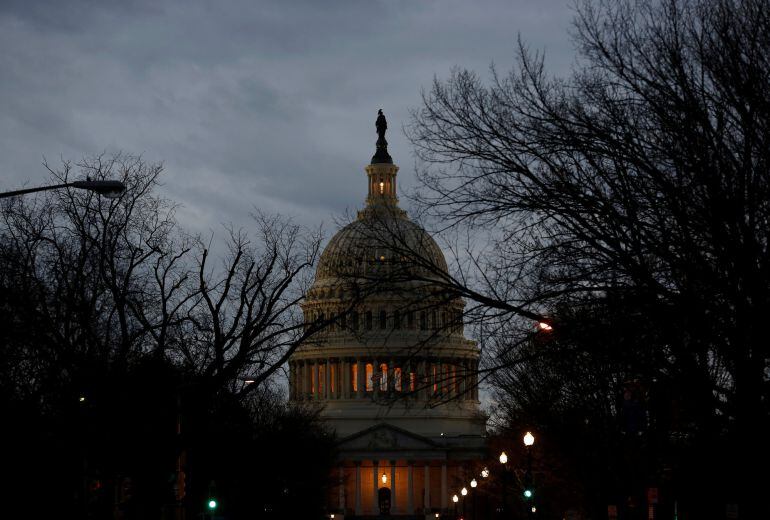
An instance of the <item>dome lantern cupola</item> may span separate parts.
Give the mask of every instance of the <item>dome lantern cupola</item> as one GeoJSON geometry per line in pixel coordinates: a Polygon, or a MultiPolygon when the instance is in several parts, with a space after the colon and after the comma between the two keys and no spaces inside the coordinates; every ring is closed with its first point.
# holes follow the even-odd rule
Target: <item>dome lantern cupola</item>
{"type": "Polygon", "coordinates": [[[387,129],[387,122],[381,108],[375,124],[378,136],[376,144],[376,152],[369,165],[365,168],[368,178],[368,186],[367,207],[378,206],[396,206],[398,202],[396,195],[396,175],[399,168],[395,165],[387,150],[387,142],[385,138],[385,133],[387,129]]]}

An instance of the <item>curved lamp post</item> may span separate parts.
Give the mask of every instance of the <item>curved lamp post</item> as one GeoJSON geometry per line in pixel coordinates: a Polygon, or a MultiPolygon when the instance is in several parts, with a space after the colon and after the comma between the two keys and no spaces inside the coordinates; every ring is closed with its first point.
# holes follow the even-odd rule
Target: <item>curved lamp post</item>
{"type": "Polygon", "coordinates": [[[125,192],[126,188],[123,182],[112,180],[87,180],[83,181],[76,181],[69,183],[24,189],[0,193],[0,198],[14,197],[37,192],[53,190],[72,187],[72,188],[88,190],[109,198],[118,198],[125,192]]]}

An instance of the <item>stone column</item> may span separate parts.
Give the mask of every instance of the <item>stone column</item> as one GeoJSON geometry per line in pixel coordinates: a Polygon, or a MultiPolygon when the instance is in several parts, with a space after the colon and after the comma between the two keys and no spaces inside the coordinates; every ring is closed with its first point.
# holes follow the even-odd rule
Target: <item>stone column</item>
{"type": "Polygon", "coordinates": [[[362,363],[360,359],[356,359],[357,369],[357,398],[362,398],[365,393],[365,363],[362,363]]]}
{"type": "Polygon", "coordinates": [[[355,492],[355,513],[358,517],[362,514],[361,505],[362,505],[361,492],[361,462],[357,460],[355,467],[356,471],[355,492]]]}
{"type": "Polygon", "coordinates": [[[347,399],[349,395],[349,386],[348,382],[349,378],[349,363],[347,358],[342,358],[340,365],[340,377],[341,385],[340,398],[347,399]]]}
{"type": "Polygon", "coordinates": [[[442,509],[447,509],[448,505],[448,499],[447,492],[448,494],[447,475],[447,465],[444,460],[441,467],[441,505],[442,509]]]}
{"type": "Polygon", "coordinates": [[[318,362],[316,359],[313,363],[313,367],[311,370],[313,371],[310,376],[310,384],[313,385],[313,399],[318,399],[318,390],[321,386],[318,381],[319,370],[318,369],[318,362]]]}
{"type": "Polygon", "coordinates": [[[430,512],[431,507],[430,486],[430,467],[427,462],[424,466],[424,502],[423,507],[426,513],[430,512]]]}
{"type": "Polygon", "coordinates": [[[391,509],[392,513],[395,513],[397,509],[396,488],[396,462],[394,459],[391,463],[391,474],[390,478],[391,480],[390,484],[391,494],[391,509]]]}
{"type": "Polygon", "coordinates": [[[339,506],[340,510],[344,512],[345,508],[345,488],[344,484],[345,480],[344,475],[344,466],[339,466],[339,506]]]}
{"type": "Polygon", "coordinates": [[[331,373],[331,361],[328,357],[326,360],[325,376],[324,391],[324,396],[327,400],[330,399],[332,394],[330,386],[331,373]]]}
{"type": "MultiPolygon", "coordinates": [[[[379,393],[379,383],[376,379],[372,379],[373,393],[373,397],[376,399],[379,393]]],[[[375,358],[372,362],[372,377],[379,372],[379,366],[378,362],[375,358]]]]}
{"type": "Polygon", "coordinates": [[[379,514],[378,507],[378,500],[379,478],[379,467],[378,462],[375,459],[373,469],[373,514],[379,514]]]}
{"type": "Polygon", "coordinates": [[[413,473],[413,462],[408,460],[407,477],[407,514],[414,515],[414,506],[413,473]]]}

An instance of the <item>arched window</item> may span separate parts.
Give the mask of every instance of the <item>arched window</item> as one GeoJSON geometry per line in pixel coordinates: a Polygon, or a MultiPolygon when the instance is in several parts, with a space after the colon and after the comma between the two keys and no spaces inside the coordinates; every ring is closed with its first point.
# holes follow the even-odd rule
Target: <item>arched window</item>
{"type": "Polygon", "coordinates": [[[421,311],[420,314],[420,330],[425,330],[427,329],[427,325],[426,320],[427,320],[425,311],[421,311]]]}
{"type": "Polygon", "coordinates": [[[365,373],[366,391],[371,393],[374,389],[374,385],[373,376],[374,378],[373,370],[373,366],[371,363],[367,363],[365,367],[365,373]]]}
{"type": "Polygon", "coordinates": [[[373,324],[372,314],[371,310],[367,310],[369,311],[366,311],[366,330],[372,330],[373,324]]]}
{"type": "Polygon", "coordinates": [[[353,330],[356,331],[359,329],[359,316],[357,311],[353,311],[351,315],[352,327],[353,330]]]}
{"type": "Polygon", "coordinates": [[[402,382],[401,369],[402,368],[398,367],[393,369],[393,387],[396,392],[401,392],[402,388],[402,382]]]}
{"type": "Polygon", "coordinates": [[[386,323],[387,315],[385,310],[380,310],[379,315],[379,328],[381,329],[385,329],[386,327],[386,323]]]}
{"type": "Polygon", "coordinates": [[[384,392],[388,390],[388,364],[382,363],[379,367],[379,389],[384,392]]]}
{"type": "Polygon", "coordinates": [[[414,329],[414,312],[412,311],[408,311],[407,316],[407,325],[409,329],[414,329]]]}
{"type": "Polygon", "coordinates": [[[401,327],[401,317],[399,312],[396,308],[396,310],[394,310],[393,319],[393,325],[395,330],[399,330],[401,327]]]}

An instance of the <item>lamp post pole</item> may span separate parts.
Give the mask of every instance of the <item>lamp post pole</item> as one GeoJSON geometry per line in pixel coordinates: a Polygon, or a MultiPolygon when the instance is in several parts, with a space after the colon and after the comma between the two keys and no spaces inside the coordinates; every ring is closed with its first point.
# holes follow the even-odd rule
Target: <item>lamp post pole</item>
{"type": "Polygon", "coordinates": [[[532,471],[532,455],[531,450],[535,440],[534,435],[529,431],[523,436],[523,441],[526,448],[527,456],[527,467],[525,479],[525,497],[531,500],[531,503],[527,503],[527,515],[529,518],[533,518],[535,513],[534,500],[533,478],[532,471]],[[526,495],[529,492],[529,496],[526,495]]]}
{"type": "Polygon", "coordinates": [[[476,497],[476,488],[478,484],[475,478],[470,481],[472,497],[472,520],[476,520],[477,515],[476,510],[477,510],[476,497]]]}
{"type": "Polygon", "coordinates": [[[14,197],[37,192],[67,188],[71,187],[95,192],[108,198],[117,198],[126,190],[125,186],[122,182],[113,180],[87,180],[85,181],[76,181],[68,183],[16,190],[0,193],[0,198],[14,197]]]}
{"type": "Polygon", "coordinates": [[[503,468],[503,476],[501,484],[502,490],[501,495],[502,499],[502,503],[501,510],[503,519],[507,516],[507,487],[509,472],[507,463],[508,459],[507,455],[504,451],[499,455],[499,460],[503,468]]]}

